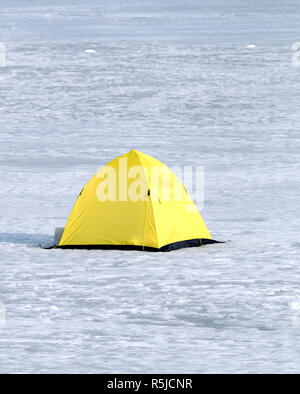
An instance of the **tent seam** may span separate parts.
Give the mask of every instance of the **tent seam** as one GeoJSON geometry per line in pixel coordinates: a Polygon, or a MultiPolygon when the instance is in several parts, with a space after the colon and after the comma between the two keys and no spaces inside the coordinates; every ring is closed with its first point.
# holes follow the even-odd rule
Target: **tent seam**
{"type": "MultiPolygon", "coordinates": [[[[145,170],[146,167],[145,167],[139,153],[140,152],[134,151],[138,159],[144,170],[144,175],[146,176],[148,188],[150,191],[150,200],[149,202],[151,206],[153,217],[155,230],[155,234],[156,240],[157,248],[159,248],[158,236],[157,231],[157,226],[154,211],[152,202],[151,197],[151,191],[149,187],[149,180],[147,172],[145,170]]],[[[145,236],[146,220],[146,214],[145,216],[144,232],[144,236],[145,236]]],[[[143,245],[144,243],[144,237],[143,239],[143,245]]],[[[147,203],[149,201],[146,201],[146,205],[147,203]]],[[[148,214],[147,217],[148,219],[148,214]]],[[[147,207],[146,208],[147,210],[147,207]]]]}

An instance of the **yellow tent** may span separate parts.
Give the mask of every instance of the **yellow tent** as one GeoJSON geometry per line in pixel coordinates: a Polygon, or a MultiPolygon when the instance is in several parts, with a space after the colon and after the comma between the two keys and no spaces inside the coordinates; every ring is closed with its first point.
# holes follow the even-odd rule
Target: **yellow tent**
{"type": "Polygon", "coordinates": [[[126,154],[115,159],[102,168],[87,184],[79,195],[57,247],[62,248],[113,249],[132,249],[154,251],[170,251],[184,247],[197,246],[215,242],[212,238],[201,216],[185,188],[176,176],[163,164],[150,156],[133,149],[126,154]]]}

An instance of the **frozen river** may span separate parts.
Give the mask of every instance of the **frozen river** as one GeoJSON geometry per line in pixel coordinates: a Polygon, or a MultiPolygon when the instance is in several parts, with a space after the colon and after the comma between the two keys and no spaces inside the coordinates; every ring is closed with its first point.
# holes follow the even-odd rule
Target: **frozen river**
{"type": "Polygon", "coordinates": [[[0,0],[0,42],[5,43],[7,66],[0,69],[0,372],[53,373],[139,373],[268,372],[300,372],[300,225],[299,216],[300,132],[300,68],[292,65],[292,44],[300,40],[300,5],[298,0],[266,1],[143,0],[117,2],[107,1],[38,1],[0,0]],[[205,203],[201,213],[213,237],[231,243],[182,250],[162,254],[135,252],[42,250],[38,244],[51,244],[55,227],[63,227],[79,192],[100,166],[133,148],[149,153],[169,166],[205,166],[205,203]]]}

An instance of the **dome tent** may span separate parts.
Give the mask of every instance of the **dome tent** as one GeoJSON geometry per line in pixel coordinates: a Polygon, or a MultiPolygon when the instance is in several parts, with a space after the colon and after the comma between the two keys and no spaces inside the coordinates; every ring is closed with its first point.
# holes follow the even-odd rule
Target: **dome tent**
{"type": "Polygon", "coordinates": [[[66,249],[84,248],[89,249],[126,249],[154,251],[169,251],[185,247],[199,246],[217,242],[213,240],[203,220],[194,203],[181,182],[165,165],[152,157],[136,150],[131,150],[130,152],[113,160],[105,166],[89,181],[80,194],[69,218],[60,240],[55,247],[66,249]]]}

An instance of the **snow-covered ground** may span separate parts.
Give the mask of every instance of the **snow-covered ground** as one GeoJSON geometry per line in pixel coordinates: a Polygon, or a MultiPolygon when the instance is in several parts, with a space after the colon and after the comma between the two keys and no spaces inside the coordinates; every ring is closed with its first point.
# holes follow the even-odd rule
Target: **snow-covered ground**
{"type": "Polygon", "coordinates": [[[300,320],[299,125],[300,68],[292,65],[292,43],[300,41],[299,0],[265,1],[139,0],[122,2],[65,0],[26,1],[0,0],[0,39],[7,48],[7,66],[0,70],[0,372],[120,372],[300,372],[300,320]],[[161,254],[135,252],[42,250],[38,244],[51,244],[55,227],[63,227],[80,190],[101,165],[133,148],[149,153],[170,166],[203,165],[205,169],[205,205],[201,213],[214,238],[233,242],[161,254]]]}

